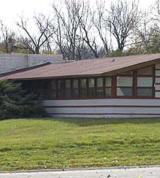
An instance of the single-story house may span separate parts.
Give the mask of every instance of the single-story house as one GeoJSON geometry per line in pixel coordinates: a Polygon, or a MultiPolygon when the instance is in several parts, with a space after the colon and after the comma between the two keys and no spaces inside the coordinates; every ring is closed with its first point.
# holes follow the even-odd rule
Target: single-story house
{"type": "Polygon", "coordinates": [[[7,79],[15,81],[19,81],[23,83],[24,88],[28,89],[29,91],[38,93],[43,99],[43,104],[50,116],[69,117],[104,117],[108,118],[113,117],[160,117],[160,54],[148,54],[146,55],[140,55],[120,57],[113,57],[97,59],[92,59],[76,61],[69,61],[52,64],[48,64],[17,71],[6,74],[0,77],[1,80],[7,79]]]}

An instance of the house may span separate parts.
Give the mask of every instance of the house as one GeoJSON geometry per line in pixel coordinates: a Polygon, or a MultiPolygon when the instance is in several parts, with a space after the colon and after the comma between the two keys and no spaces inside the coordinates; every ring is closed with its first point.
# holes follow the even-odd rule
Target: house
{"type": "Polygon", "coordinates": [[[140,55],[120,57],[114,57],[98,59],[92,59],[77,61],[60,62],[53,64],[47,64],[6,74],[0,77],[1,80],[7,79],[23,83],[23,86],[31,92],[37,92],[43,99],[43,104],[50,116],[69,117],[104,117],[108,118],[115,117],[160,117],[160,54],[148,54],[146,55],[140,55]]]}

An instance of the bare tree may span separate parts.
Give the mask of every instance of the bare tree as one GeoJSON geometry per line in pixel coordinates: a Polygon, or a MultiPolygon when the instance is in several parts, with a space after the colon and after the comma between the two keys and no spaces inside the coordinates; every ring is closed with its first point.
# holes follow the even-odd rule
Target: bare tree
{"type": "MultiPolygon", "coordinates": [[[[98,46],[96,35],[93,34],[95,34],[95,30],[93,22],[95,12],[91,10],[89,3],[90,2],[82,2],[83,6],[83,15],[80,19],[80,30],[81,34],[80,34],[83,40],[90,49],[93,54],[95,58],[99,58],[99,44],[98,46]]],[[[78,13],[77,15],[79,15],[78,13]]]]}
{"type": "Polygon", "coordinates": [[[105,20],[105,3],[106,2],[102,1],[98,4],[97,2],[97,8],[95,12],[93,13],[95,14],[93,18],[93,23],[98,33],[99,37],[102,42],[105,53],[105,55],[109,55],[110,48],[112,48],[112,43],[111,45],[112,40],[111,38],[110,31],[106,25],[104,18],[105,20]]]}
{"type": "Polygon", "coordinates": [[[56,21],[53,26],[55,27],[56,31],[54,37],[55,41],[59,48],[59,49],[63,55],[63,58],[66,59],[71,60],[75,60],[76,58],[76,54],[78,46],[79,47],[81,40],[79,36],[79,30],[80,22],[80,18],[82,18],[82,7],[81,3],[75,0],[68,0],[70,1],[65,0],[64,3],[65,6],[64,7],[63,11],[60,9],[54,4],[53,3],[54,17],[54,21],[56,21]],[[76,15],[79,14],[79,16],[76,15]]]}
{"type": "Polygon", "coordinates": [[[29,29],[27,25],[27,21],[23,18],[21,16],[20,22],[17,23],[18,27],[22,29],[25,32],[26,36],[27,37],[22,36],[22,44],[24,44],[24,48],[28,49],[34,54],[39,54],[41,49],[44,45],[48,45],[49,49],[51,48],[50,45],[50,40],[54,33],[54,31],[51,32],[50,29],[50,21],[48,17],[47,19],[44,15],[40,14],[40,15],[34,17],[34,21],[36,26],[38,30],[38,33],[36,35],[32,35],[32,33],[29,29]]]}
{"type": "Polygon", "coordinates": [[[64,5],[65,5],[63,9],[58,8],[57,5],[53,4],[53,8],[55,16],[54,17],[54,23],[55,21],[57,22],[53,24],[54,28],[56,27],[56,32],[54,36],[54,39],[62,54],[64,59],[72,60],[85,58],[94,57],[99,57],[98,52],[98,46],[96,42],[96,39],[92,32],[93,25],[92,20],[92,15],[89,7],[88,2],[81,1],[75,0],[64,0],[64,5]]]}
{"type": "Polygon", "coordinates": [[[14,44],[16,43],[16,39],[15,34],[13,31],[9,30],[9,28],[5,25],[4,24],[1,20],[0,22],[0,25],[1,39],[2,40],[0,46],[1,44],[1,50],[2,48],[3,52],[7,53],[11,53],[14,49],[14,44]]]}
{"type": "Polygon", "coordinates": [[[134,1],[133,1],[130,3],[124,0],[120,0],[120,1],[113,3],[112,3],[110,8],[108,12],[108,16],[105,18],[106,24],[112,34],[116,40],[118,46],[118,50],[122,52],[125,46],[127,38],[128,38],[138,21],[138,4],[134,1]]]}

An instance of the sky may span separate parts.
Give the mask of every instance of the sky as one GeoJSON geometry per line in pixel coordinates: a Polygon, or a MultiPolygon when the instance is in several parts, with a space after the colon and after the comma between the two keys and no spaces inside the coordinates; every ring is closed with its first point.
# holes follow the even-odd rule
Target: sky
{"type": "MultiPolygon", "coordinates": [[[[0,10],[0,19],[2,19],[6,21],[8,23],[14,23],[17,19],[18,16],[22,15],[30,17],[31,16],[36,13],[43,12],[41,13],[49,14],[51,11],[51,7],[53,2],[60,1],[58,0],[0,0],[1,1],[0,10]]],[[[152,4],[154,0],[138,0],[140,1],[140,5],[142,9],[150,6],[150,4],[152,4]]],[[[91,0],[91,2],[93,1],[95,0],[91,0]]]]}
{"type": "MultiPolygon", "coordinates": [[[[0,0],[1,1],[0,10],[0,20],[2,20],[5,25],[6,25],[13,30],[17,30],[16,22],[20,19],[21,16],[23,16],[28,19],[39,13],[42,13],[48,16],[52,11],[52,4],[55,2],[59,2],[62,0],[0,0]]],[[[153,4],[155,0],[139,0],[141,10],[142,9],[151,7],[151,3],[153,6],[153,4]]],[[[91,0],[89,1],[94,3],[93,4],[97,1],[95,0],[91,0]]],[[[106,0],[107,2],[110,0],[106,0]]],[[[63,7],[63,4],[62,5],[63,7]]]]}

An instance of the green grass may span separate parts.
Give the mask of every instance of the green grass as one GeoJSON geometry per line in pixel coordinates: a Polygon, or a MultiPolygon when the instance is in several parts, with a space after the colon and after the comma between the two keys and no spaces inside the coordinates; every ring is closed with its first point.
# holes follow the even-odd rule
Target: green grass
{"type": "Polygon", "coordinates": [[[0,121],[0,170],[32,169],[55,168],[82,167],[112,166],[131,165],[160,164],[160,118],[138,119],[67,119],[63,118],[61,119],[13,119],[0,121]]]}

